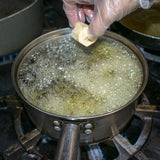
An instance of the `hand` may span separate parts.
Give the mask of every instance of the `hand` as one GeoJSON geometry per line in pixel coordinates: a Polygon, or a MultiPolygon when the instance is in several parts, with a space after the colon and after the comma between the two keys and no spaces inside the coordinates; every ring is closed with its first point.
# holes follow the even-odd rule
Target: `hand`
{"type": "Polygon", "coordinates": [[[79,21],[84,22],[86,17],[90,19],[90,21],[93,17],[94,13],[94,2],[93,4],[94,0],[93,1],[91,0],[83,0],[85,1],[79,0],[63,0],[63,7],[68,19],[71,26],[73,26],[79,21]]]}
{"type": "MultiPolygon", "coordinates": [[[[85,22],[85,18],[87,17],[87,21],[88,19],[90,23],[89,26],[89,31],[90,33],[88,37],[89,39],[93,39],[96,37],[103,35],[106,30],[114,21],[118,21],[119,20],[128,14],[135,10],[140,6],[140,2],[142,2],[145,1],[143,0],[63,0],[64,4],[64,10],[68,19],[70,23],[70,25],[73,25],[74,26],[78,21],[85,22]]],[[[141,3],[141,7],[142,5],[142,3],[141,3]]]]}

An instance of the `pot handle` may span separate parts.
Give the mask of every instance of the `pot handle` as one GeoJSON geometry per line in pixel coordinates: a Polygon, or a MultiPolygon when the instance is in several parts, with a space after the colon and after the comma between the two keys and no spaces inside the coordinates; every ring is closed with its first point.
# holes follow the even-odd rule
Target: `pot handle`
{"type": "Polygon", "coordinates": [[[64,127],[61,134],[60,139],[58,143],[57,149],[56,151],[55,158],[53,159],[58,160],[76,160],[78,155],[79,144],[80,130],[79,125],[71,124],[64,124],[64,127]]]}

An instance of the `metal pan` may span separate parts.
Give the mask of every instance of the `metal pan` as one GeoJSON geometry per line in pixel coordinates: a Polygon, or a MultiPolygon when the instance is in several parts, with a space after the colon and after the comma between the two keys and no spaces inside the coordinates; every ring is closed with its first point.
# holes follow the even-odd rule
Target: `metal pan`
{"type": "Polygon", "coordinates": [[[139,9],[127,16],[122,19],[121,21],[113,23],[111,26],[111,30],[122,35],[141,47],[152,50],[159,51],[160,49],[160,3],[156,4],[149,9],[147,10],[139,9]]]}
{"type": "Polygon", "coordinates": [[[42,46],[47,46],[48,42],[52,43],[52,40],[56,40],[57,37],[63,38],[65,36],[71,37],[71,29],[67,28],[48,33],[36,39],[30,43],[21,51],[13,64],[12,69],[12,77],[14,86],[18,94],[26,103],[25,108],[28,114],[33,122],[37,127],[40,131],[58,140],[59,138],[59,143],[57,149],[55,160],[61,159],[62,160],[64,159],[69,160],[73,159],[73,160],[77,159],[77,155],[79,143],[82,144],[93,143],[99,141],[101,141],[118,134],[121,129],[125,127],[132,117],[134,113],[137,102],[137,98],[141,95],[147,83],[148,75],[148,69],[146,61],[143,55],[135,45],[126,39],[119,35],[111,32],[106,32],[105,36],[118,41],[128,47],[138,58],[142,66],[143,70],[143,81],[137,94],[127,104],[123,106],[118,109],[111,112],[99,115],[87,117],[74,117],[58,115],[51,113],[45,111],[38,108],[29,102],[23,95],[18,85],[17,79],[18,69],[20,64],[24,59],[30,51],[35,51],[36,48],[42,46]]]}
{"type": "Polygon", "coordinates": [[[43,18],[42,1],[40,0],[21,0],[23,1],[17,0],[13,1],[9,0],[6,1],[2,0],[0,8],[0,56],[2,56],[19,51],[21,49],[32,40],[41,34],[43,22],[43,18]]]}

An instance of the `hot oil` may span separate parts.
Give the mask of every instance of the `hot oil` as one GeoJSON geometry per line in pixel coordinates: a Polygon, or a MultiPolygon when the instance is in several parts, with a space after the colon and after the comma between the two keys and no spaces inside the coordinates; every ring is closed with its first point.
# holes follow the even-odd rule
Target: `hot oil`
{"type": "Polygon", "coordinates": [[[82,46],[72,39],[66,36],[65,38],[56,38],[58,39],[48,41],[34,49],[26,56],[20,65],[18,73],[18,82],[20,89],[28,101],[45,111],[61,115],[78,117],[81,116],[91,116],[106,113],[117,109],[125,104],[134,97],[141,85],[143,76],[142,73],[142,68],[140,63],[136,56],[127,48],[123,45],[109,38],[100,38],[95,44],[88,48],[82,46]]]}

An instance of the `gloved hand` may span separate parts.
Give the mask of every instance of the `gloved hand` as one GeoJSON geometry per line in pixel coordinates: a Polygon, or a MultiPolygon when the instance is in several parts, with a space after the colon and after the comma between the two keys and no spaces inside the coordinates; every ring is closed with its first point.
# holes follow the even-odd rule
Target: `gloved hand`
{"type": "Polygon", "coordinates": [[[89,25],[89,29],[90,35],[89,33],[88,37],[91,41],[93,39],[96,37],[103,35],[106,30],[114,21],[118,21],[119,20],[136,9],[141,6],[143,8],[149,8],[152,4],[154,0],[105,0],[63,0],[64,7],[63,5],[63,7],[70,24],[74,26],[78,21],[85,22],[85,18],[87,17],[87,21],[88,19],[90,23],[89,25]],[[152,1],[152,3],[149,2],[152,1]]]}

